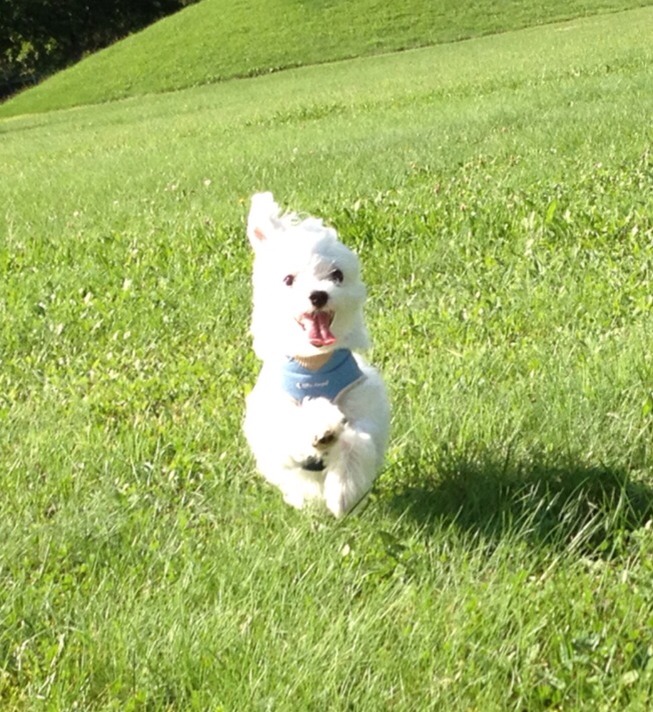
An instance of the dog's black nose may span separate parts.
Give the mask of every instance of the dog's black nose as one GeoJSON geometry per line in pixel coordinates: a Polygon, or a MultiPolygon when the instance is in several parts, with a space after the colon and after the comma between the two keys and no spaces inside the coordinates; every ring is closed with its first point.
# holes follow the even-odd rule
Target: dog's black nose
{"type": "Polygon", "coordinates": [[[309,298],[313,306],[317,309],[321,308],[325,306],[327,302],[329,297],[327,293],[323,291],[315,291],[310,294],[309,298]]]}

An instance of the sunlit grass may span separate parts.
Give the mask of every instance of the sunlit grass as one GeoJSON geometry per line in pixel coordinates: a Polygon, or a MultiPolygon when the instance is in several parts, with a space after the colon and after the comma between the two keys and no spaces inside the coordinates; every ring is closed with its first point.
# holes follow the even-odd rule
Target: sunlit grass
{"type": "Polygon", "coordinates": [[[210,84],[231,78],[260,75],[285,69],[451,42],[580,16],[614,12],[652,4],[644,0],[541,0],[536,3],[507,0],[460,2],[456,0],[404,0],[400,3],[359,0],[346,4],[328,1],[302,2],[294,0],[242,0],[238,2],[203,0],[86,59],[0,106],[0,116],[9,116],[95,103],[210,84]]]}
{"type": "Polygon", "coordinates": [[[3,709],[241,709],[644,710],[651,704],[651,509],[653,203],[651,34],[653,13],[643,10],[410,53],[313,68],[156,97],[0,122],[2,234],[0,244],[0,699],[3,709]],[[290,509],[257,477],[240,431],[243,397],[258,371],[248,336],[250,256],[243,229],[248,196],[269,188],[288,206],[326,217],[360,253],[370,294],[367,315],[374,341],[373,359],[385,373],[395,408],[388,463],[364,512],[343,522],[290,509]]]}

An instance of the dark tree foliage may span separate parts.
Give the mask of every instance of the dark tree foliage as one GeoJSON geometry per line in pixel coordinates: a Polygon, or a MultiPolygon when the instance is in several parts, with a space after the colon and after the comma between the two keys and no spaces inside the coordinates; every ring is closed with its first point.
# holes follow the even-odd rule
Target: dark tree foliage
{"type": "Polygon", "coordinates": [[[0,0],[0,97],[56,71],[109,44],[197,0],[0,0]]]}

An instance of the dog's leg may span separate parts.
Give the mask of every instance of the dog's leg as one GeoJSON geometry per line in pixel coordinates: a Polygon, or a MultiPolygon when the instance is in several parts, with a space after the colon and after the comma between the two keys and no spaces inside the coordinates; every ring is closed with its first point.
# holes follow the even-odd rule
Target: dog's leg
{"type": "Polygon", "coordinates": [[[306,498],[302,492],[297,489],[294,489],[282,486],[281,489],[284,501],[288,504],[297,509],[303,509],[306,503],[306,498]]]}
{"type": "Polygon", "coordinates": [[[376,475],[376,468],[379,457],[378,449],[370,432],[346,426],[332,450],[324,484],[324,498],[328,509],[337,517],[341,517],[348,513],[364,496],[370,489],[376,475]]]}
{"type": "Polygon", "coordinates": [[[271,416],[267,402],[253,393],[248,400],[244,429],[257,462],[257,468],[266,480],[280,489],[286,502],[295,508],[302,509],[307,501],[323,497],[323,484],[326,465],[330,458],[330,453],[345,426],[343,413],[328,400],[323,398],[307,400],[300,405],[289,401],[280,403],[275,414],[271,416]]]}

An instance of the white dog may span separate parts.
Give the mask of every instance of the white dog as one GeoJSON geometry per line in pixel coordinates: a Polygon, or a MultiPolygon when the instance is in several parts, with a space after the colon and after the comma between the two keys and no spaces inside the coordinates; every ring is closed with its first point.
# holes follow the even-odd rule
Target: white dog
{"type": "Polygon", "coordinates": [[[254,250],[252,331],[255,353],[264,361],[257,383],[248,397],[244,429],[262,475],[281,490],[286,502],[300,509],[310,500],[322,500],[337,518],[350,511],[369,490],[383,462],[389,429],[390,407],[380,374],[351,350],[363,350],[370,344],[361,309],[366,295],[356,255],[340,242],[335,231],[316,218],[300,219],[296,214],[282,214],[271,193],[253,195],[246,233],[254,250]]]}

